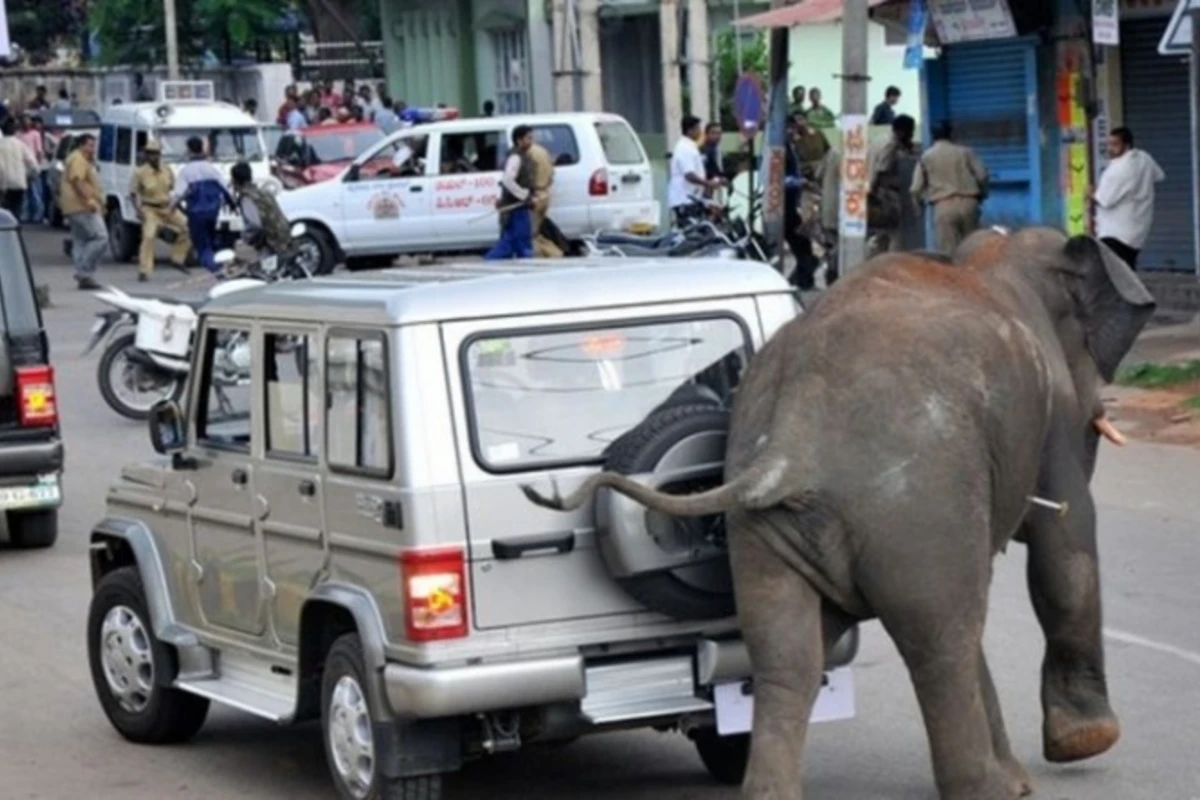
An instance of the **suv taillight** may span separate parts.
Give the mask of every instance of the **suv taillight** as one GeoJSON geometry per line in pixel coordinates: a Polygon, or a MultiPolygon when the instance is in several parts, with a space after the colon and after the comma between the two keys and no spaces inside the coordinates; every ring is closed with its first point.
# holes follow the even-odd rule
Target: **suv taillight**
{"type": "Polygon", "coordinates": [[[589,196],[606,196],[609,191],[608,176],[606,168],[599,168],[591,175],[588,186],[588,190],[589,196]]]}
{"type": "Polygon", "coordinates": [[[468,632],[468,617],[466,591],[464,552],[457,548],[410,550],[401,553],[400,562],[406,633],[409,641],[422,642],[464,637],[468,632]]]}
{"type": "Polygon", "coordinates": [[[28,367],[19,367],[15,370],[17,402],[20,425],[26,427],[45,427],[57,425],[58,419],[53,370],[51,366],[41,365],[28,367]]]}

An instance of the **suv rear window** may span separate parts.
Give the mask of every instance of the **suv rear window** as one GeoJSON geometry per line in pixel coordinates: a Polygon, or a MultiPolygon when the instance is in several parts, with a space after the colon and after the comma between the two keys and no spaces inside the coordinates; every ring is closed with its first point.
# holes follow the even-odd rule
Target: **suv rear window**
{"type": "Polygon", "coordinates": [[[627,123],[623,121],[607,121],[596,123],[595,127],[608,163],[615,166],[631,165],[644,163],[644,155],[638,139],[627,123]]]}
{"type": "Polygon", "coordinates": [[[593,463],[601,460],[608,445],[636,425],[681,387],[698,383],[728,401],[750,356],[749,338],[743,325],[728,316],[696,319],[661,321],[606,328],[544,330],[476,337],[463,346],[464,368],[475,459],[490,471],[510,471],[559,464],[593,463]]]}

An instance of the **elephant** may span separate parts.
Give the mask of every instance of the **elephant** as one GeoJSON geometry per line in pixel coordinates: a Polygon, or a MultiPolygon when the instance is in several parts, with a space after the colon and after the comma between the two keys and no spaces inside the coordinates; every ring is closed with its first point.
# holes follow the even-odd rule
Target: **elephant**
{"type": "Polygon", "coordinates": [[[821,682],[825,651],[855,622],[878,619],[897,646],[913,681],[930,745],[934,776],[941,800],[1009,800],[1033,791],[1028,775],[1011,750],[982,643],[993,559],[1013,539],[1028,546],[1027,578],[1033,605],[1046,640],[1042,680],[1044,757],[1055,763],[1099,756],[1118,741],[1121,726],[1109,703],[1103,652],[1095,509],[1089,486],[1101,435],[1120,444],[1121,436],[1104,414],[1099,395],[1154,310],[1154,299],[1136,275],[1100,241],[1047,228],[981,231],[964,241],[953,259],[899,252],[878,256],[845,277],[804,314],[787,323],[750,360],[734,399],[722,485],[708,491],[670,495],[613,472],[599,472],[566,498],[523,486],[527,498],[545,507],[568,510],[582,507],[601,487],[624,494],[653,510],[686,518],[724,513],[739,624],[750,655],[755,702],[751,751],[741,796],[761,800],[803,797],[803,751],[809,717],[821,682]]]}

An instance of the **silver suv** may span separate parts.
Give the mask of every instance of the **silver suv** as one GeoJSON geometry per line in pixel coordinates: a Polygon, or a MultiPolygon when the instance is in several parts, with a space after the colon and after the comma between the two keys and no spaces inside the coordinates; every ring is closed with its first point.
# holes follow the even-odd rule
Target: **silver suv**
{"type": "MultiPolygon", "coordinates": [[[[738,636],[721,519],[673,521],[610,494],[572,516],[537,508],[522,495],[523,484],[570,491],[603,466],[655,484],[689,492],[719,482],[730,402],[751,352],[799,311],[790,287],[771,268],[752,262],[607,260],[404,269],[267,286],[218,298],[203,308],[186,408],[160,403],[150,420],[152,442],[165,459],[125,467],[108,495],[108,515],[91,532],[94,591],[87,630],[91,671],[103,709],[122,736],[141,743],[176,742],[198,732],[212,699],[284,724],[319,717],[336,790],[345,798],[435,798],[443,775],[475,757],[617,728],[646,727],[680,731],[694,740],[705,765],[719,781],[739,783],[745,767],[751,703],[748,657],[738,636]]],[[[845,670],[858,643],[851,633],[830,654],[825,716],[847,715],[845,670]]]]}

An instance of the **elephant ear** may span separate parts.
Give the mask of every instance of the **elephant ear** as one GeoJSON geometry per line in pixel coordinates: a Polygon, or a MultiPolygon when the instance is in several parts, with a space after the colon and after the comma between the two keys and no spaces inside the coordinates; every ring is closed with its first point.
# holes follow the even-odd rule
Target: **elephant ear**
{"type": "Polygon", "coordinates": [[[1106,245],[1089,236],[1076,236],[1067,241],[1066,256],[1073,265],[1072,294],[1085,331],[1088,349],[1103,379],[1111,383],[1120,363],[1153,313],[1157,302],[1133,270],[1106,245]]]}

